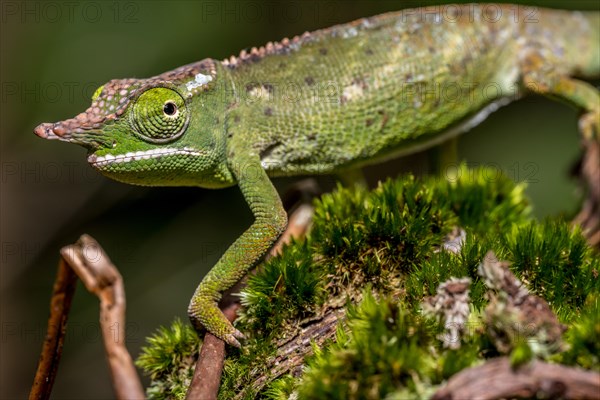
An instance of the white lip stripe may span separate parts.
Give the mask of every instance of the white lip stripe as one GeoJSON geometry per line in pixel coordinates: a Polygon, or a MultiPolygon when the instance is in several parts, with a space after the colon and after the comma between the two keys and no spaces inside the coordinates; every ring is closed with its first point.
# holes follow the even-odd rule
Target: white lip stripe
{"type": "Polygon", "coordinates": [[[93,154],[88,157],[88,162],[97,166],[101,166],[116,163],[123,163],[137,160],[157,158],[162,156],[183,155],[200,156],[204,154],[199,151],[186,147],[182,149],[166,148],[154,149],[146,151],[129,152],[125,154],[114,155],[108,154],[104,156],[97,156],[93,154]]]}

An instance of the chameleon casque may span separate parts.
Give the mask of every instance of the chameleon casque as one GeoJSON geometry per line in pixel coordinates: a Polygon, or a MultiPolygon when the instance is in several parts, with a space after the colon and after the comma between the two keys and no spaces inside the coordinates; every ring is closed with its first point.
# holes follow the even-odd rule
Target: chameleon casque
{"type": "Polygon", "coordinates": [[[223,315],[217,305],[223,291],[231,287],[256,265],[286,228],[287,215],[269,177],[313,174],[348,173],[361,166],[434,146],[471,128],[499,107],[532,92],[563,100],[581,109],[580,128],[584,141],[594,144],[598,141],[600,98],[597,88],[576,78],[592,78],[600,75],[600,13],[551,10],[492,4],[468,4],[412,9],[366,18],[252,49],[223,61],[205,59],[147,79],[115,79],[96,89],[90,108],[70,120],[40,125],[34,129],[37,136],[83,145],[88,151],[87,159],[91,166],[106,176],[125,183],[156,186],[192,186],[216,188],[238,185],[254,216],[255,222],[236,240],[198,286],[188,309],[192,322],[237,347],[242,336],[223,315]]]}

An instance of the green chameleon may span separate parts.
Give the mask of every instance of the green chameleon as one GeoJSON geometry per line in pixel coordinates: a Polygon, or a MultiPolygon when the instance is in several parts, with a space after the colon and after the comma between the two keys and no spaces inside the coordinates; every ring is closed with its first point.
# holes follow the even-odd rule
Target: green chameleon
{"type": "Polygon", "coordinates": [[[332,173],[354,177],[358,167],[429,148],[470,129],[498,108],[531,92],[565,100],[582,110],[580,129],[586,142],[598,141],[600,97],[596,87],[572,77],[592,78],[600,75],[600,12],[572,12],[491,4],[479,4],[407,10],[366,18],[251,49],[224,61],[205,59],[147,79],[113,79],[95,91],[90,108],[71,119],[54,123],[43,123],[34,129],[37,136],[83,145],[88,151],[87,161],[102,174],[119,181],[138,185],[219,188],[238,185],[256,220],[229,248],[199,285],[189,305],[189,319],[235,347],[242,336],[217,308],[222,292],[234,285],[263,257],[287,226],[287,215],[269,177],[332,173]]]}

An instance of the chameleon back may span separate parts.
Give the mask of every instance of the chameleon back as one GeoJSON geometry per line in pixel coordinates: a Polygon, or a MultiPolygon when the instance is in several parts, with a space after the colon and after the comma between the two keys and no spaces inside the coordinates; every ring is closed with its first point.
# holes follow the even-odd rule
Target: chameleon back
{"type": "MultiPolygon", "coordinates": [[[[286,175],[335,172],[426,148],[467,130],[481,121],[491,112],[521,95],[519,55],[533,37],[547,47],[551,44],[564,53],[569,45],[564,34],[558,40],[548,34],[566,25],[584,32],[589,26],[589,17],[569,12],[542,10],[536,15],[519,14],[517,6],[465,5],[401,11],[359,20],[253,50],[223,63],[231,78],[236,96],[227,118],[228,134],[244,135],[260,155],[265,169],[272,175],[286,175]]],[[[589,72],[597,67],[586,65],[563,65],[567,69],[589,72]]],[[[585,49],[589,55],[593,43],[585,49]]],[[[582,57],[570,57],[581,63],[582,57]]]]}

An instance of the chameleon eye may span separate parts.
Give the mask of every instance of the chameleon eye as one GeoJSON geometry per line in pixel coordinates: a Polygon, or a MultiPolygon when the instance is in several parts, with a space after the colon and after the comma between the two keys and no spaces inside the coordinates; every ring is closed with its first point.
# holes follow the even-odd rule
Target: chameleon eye
{"type": "Polygon", "coordinates": [[[159,87],[150,89],[141,94],[133,105],[131,116],[131,122],[138,134],[146,141],[157,143],[164,143],[175,139],[183,134],[189,118],[184,99],[175,91],[168,88],[159,87]]]}

